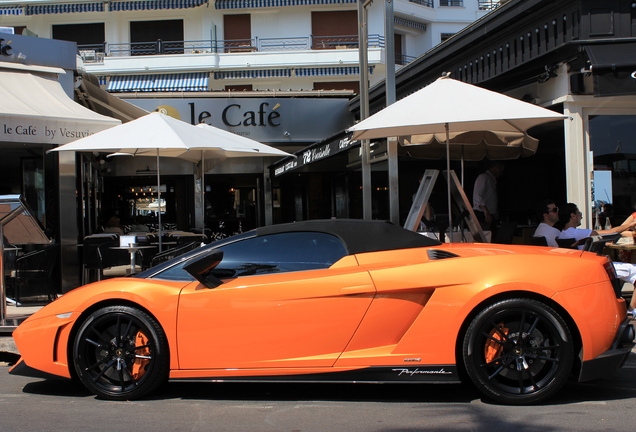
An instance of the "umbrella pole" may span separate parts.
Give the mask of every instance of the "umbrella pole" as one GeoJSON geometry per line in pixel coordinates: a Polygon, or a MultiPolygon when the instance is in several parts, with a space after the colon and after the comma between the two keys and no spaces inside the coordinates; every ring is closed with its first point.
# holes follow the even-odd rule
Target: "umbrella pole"
{"type": "Polygon", "coordinates": [[[465,187],[464,180],[464,147],[462,144],[461,149],[461,183],[463,189],[465,187]]]}
{"type": "Polygon", "coordinates": [[[201,194],[202,216],[202,233],[205,237],[205,214],[206,210],[205,195],[205,169],[204,152],[202,149],[201,154],[201,194]]]}
{"type": "Polygon", "coordinates": [[[162,232],[161,209],[161,201],[160,182],[161,184],[160,177],[160,165],[159,152],[159,148],[157,148],[157,183],[158,189],[157,187],[158,197],[158,223],[159,227],[158,231],[159,235],[159,253],[163,252],[162,251],[162,232]]]}
{"type": "Polygon", "coordinates": [[[449,243],[453,243],[452,234],[452,216],[451,193],[451,187],[450,164],[450,150],[449,127],[449,123],[445,123],[446,137],[446,145],[447,167],[447,184],[448,206],[449,234],[449,243]]]}

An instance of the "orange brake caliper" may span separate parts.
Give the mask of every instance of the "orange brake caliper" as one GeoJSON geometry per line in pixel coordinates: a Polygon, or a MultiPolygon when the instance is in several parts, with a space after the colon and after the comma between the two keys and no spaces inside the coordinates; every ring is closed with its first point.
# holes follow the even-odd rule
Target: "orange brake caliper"
{"type": "MultiPolygon", "coordinates": [[[[495,341],[489,338],[485,345],[485,358],[487,363],[489,363],[500,356],[503,350],[503,344],[495,341]]],[[[502,334],[508,335],[509,329],[503,327],[503,322],[501,322],[488,334],[495,340],[503,342],[504,338],[502,334]]]]}
{"type": "Polygon", "coordinates": [[[135,351],[136,355],[138,356],[135,360],[133,364],[132,371],[132,377],[135,381],[142,377],[145,373],[150,360],[147,358],[139,358],[139,356],[150,356],[150,350],[148,346],[148,339],[142,332],[138,332],[136,336],[136,347],[145,347],[135,351]]]}

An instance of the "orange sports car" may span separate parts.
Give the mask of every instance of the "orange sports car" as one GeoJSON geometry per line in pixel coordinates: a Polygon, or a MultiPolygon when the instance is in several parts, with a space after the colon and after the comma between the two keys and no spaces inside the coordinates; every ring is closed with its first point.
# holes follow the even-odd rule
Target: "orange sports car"
{"type": "Polygon", "coordinates": [[[205,381],[384,382],[451,383],[469,379],[487,397],[504,404],[534,404],[555,394],[571,378],[581,381],[593,379],[621,367],[634,344],[634,327],[628,323],[625,304],[611,262],[605,257],[577,250],[491,244],[444,244],[386,222],[351,220],[307,221],[263,227],[197,249],[132,277],[104,280],[71,291],[25,320],[12,335],[22,356],[10,373],[29,376],[77,378],[98,397],[119,400],[141,398],[168,380],[205,381]]]}

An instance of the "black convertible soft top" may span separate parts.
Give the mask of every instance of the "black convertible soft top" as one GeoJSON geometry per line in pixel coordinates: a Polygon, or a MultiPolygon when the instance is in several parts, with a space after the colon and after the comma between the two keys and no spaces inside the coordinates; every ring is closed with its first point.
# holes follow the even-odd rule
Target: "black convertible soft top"
{"type": "Polygon", "coordinates": [[[288,232],[310,231],[327,233],[339,237],[343,242],[349,254],[390,250],[433,246],[442,244],[438,241],[395,225],[387,221],[373,221],[350,219],[329,219],[327,220],[313,220],[267,226],[256,228],[256,235],[260,236],[288,232]]]}

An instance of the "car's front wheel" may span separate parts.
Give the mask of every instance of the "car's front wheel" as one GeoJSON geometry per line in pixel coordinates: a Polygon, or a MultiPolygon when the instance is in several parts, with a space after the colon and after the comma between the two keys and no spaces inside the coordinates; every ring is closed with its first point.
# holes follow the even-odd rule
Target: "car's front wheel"
{"type": "Polygon", "coordinates": [[[507,299],[486,307],[477,314],[471,323],[464,338],[463,349],[463,359],[467,374],[482,393],[489,398],[503,404],[530,404],[542,401],[553,395],[564,385],[570,374],[573,366],[574,350],[571,334],[563,318],[549,306],[539,301],[528,299],[507,299]]]}
{"type": "Polygon", "coordinates": [[[143,311],[129,306],[108,306],[93,312],[81,325],[74,338],[73,351],[74,366],[80,380],[90,391],[103,398],[114,400],[130,400],[139,398],[156,388],[167,380],[169,365],[168,346],[166,337],[159,323],[152,317],[143,311]]]}

